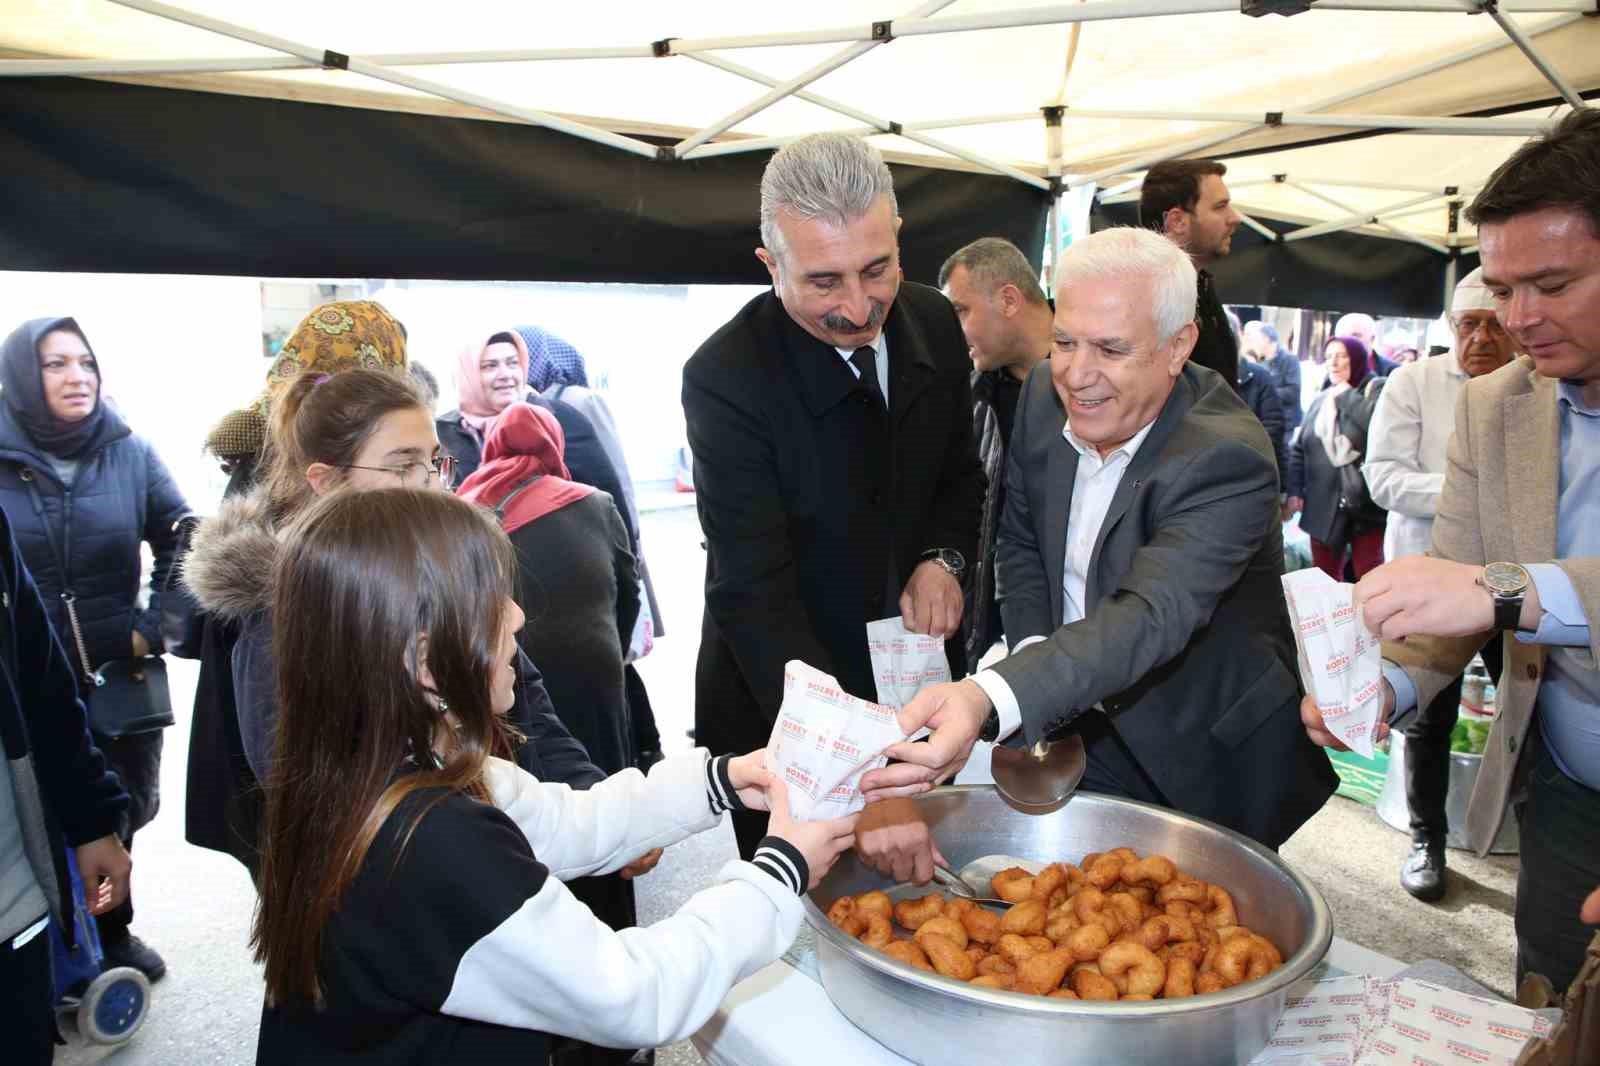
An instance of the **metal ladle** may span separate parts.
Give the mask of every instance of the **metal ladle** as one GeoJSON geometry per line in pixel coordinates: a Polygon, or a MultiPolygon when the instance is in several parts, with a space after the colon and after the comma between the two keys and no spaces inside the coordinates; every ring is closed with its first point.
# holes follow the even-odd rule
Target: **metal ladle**
{"type": "MultiPolygon", "coordinates": [[[[992,753],[991,771],[997,790],[1017,807],[1055,809],[1071,796],[1084,776],[1087,764],[1085,747],[1080,736],[1075,732],[1055,740],[1042,738],[1029,749],[1018,749],[996,744],[992,753]]],[[[1047,813],[1043,809],[1027,813],[1047,813]]]]}

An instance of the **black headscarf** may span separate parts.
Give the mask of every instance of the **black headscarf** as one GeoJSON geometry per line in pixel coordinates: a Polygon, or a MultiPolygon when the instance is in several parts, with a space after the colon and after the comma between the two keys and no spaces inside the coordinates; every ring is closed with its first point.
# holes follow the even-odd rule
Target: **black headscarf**
{"type": "Polygon", "coordinates": [[[0,347],[0,383],[4,405],[27,436],[41,449],[63,459],[76,458],[101,441],[105,434],[122,429],[120,418],[110,417],[103,399],[103,378],[98,382],[95,407],[87,417],[75,422],[64,422],[50,413],[44,393],[43,378],[37,346],[47,334],[56,330],[67,330],[78,335],[93,354],[92,348],[74,318],[66,317],[30,319],[13,330],[0,347]]]}

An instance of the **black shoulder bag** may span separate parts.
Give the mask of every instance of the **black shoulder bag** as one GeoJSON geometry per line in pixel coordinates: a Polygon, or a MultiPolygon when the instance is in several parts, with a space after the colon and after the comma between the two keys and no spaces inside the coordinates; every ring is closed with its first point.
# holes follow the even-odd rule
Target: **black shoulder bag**
{"type": "Polygon", "coordinates": [[[165,664],[160,656],[132,657],[111,660],[95,668],[91,667],[75,607],[75,599],[62,548],[56,542],[31,469],[24,467],[19,470],[19,478],[28,486],[34,507],[62,578],[61,598],[66,608],[79,663],[83,673],[84,695],[92,730],[99,735],[116,738],[159,730],[175,724],[165,664]]]}

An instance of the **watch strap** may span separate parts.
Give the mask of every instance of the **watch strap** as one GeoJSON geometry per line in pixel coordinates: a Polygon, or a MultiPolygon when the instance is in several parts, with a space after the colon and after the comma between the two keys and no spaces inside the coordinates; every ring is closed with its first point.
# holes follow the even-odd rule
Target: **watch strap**
{"type": "Polygon", "coordinates": [[[1512,596],[1493,596],[1495,629],[1503,631],[1516,630],[1519,626],[1524,600],[1523,594],[1512,596]]]}

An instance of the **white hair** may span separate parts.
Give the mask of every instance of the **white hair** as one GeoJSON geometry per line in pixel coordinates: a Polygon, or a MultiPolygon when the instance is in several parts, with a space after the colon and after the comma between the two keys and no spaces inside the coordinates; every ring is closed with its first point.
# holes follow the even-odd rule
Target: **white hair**
{"type": "MultiPolygon", "coordinates": [[[[1334,336],[1351,336],[1368,341],[1376,341],[1376,323],[1372,316],[1358,312],[1344,314],[1337,322],[1334,331],[1334,336]]],[[[1372,346],[1369,342],[1368,347],[1372,346]]]]}
{"type": "Polygon", "coordinates": [[[800,138],[776,152],[765,169],[761,184],[760,231],[763,245],[776,254],[783,254],[782,238],[776,225],[779,212],[805,220],[818,219],[839,227],[865,215],[881,197],[887,197],[892,216],[898,214],[891,173],[878,150],[859,137],[837,133],[819,133],[800,138]]]}
{"type": "Polygon", "coordinates": [[[1063,253],[1055,274],[1055,291],[1059,301],[1078,284],[1112,279],[1144,282],[1148,289],[1148,305],[1159,340],[1164,344],[1181,326],[1194,320],[1197,300],[1197,272],[1188,254],[1166,236],[1149,229],[1134,227],[1115,227],[1073,242],[1063,253]]]}

